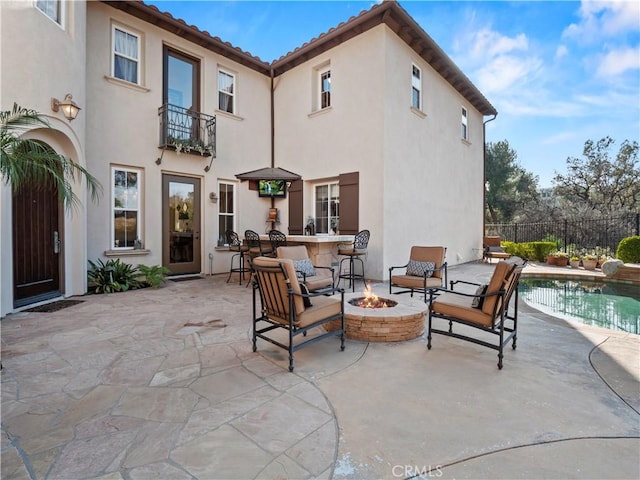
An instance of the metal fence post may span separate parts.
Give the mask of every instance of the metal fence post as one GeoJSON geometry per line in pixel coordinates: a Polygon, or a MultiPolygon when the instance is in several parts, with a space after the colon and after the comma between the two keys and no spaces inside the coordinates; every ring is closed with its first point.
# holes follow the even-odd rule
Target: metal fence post
{"type": "Polygon", "coordinates": [[[563,237],[564,249],[563,249],[566,254],[567,251],[567,226],[568,222],[567,219],[564,219],[563,226],[563,237]]]}
{"type": "Polygon", "coordinates": [[[516,222],[514,225],[514,243],[518,243],[518,225],[516,222]]]}

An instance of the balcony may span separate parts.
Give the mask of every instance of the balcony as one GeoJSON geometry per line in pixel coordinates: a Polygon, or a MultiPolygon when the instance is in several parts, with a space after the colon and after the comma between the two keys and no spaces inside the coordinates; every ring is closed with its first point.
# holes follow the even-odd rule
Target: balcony
{"type": "Polygon", "coordinates": [[[158,109],[160,128],[159,148],[174,150],[178,153],[184,153],[206,157],[216,157],[216,117],[198,112],[171,104],[165,104],[158,109]]]}

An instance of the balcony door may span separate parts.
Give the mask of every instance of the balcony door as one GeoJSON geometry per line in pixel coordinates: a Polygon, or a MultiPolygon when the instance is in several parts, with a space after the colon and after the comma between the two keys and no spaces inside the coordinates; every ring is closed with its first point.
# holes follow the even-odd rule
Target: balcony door
{"type": "Polygon", "coordinates": [[[182,140],[188,140],[192,138],[197,138],[198,127],[197,122],[197,116],[193,117],[189,116],[190,113],[200,113],[199,85],[200,71],[200,64],[198,60],[164,46],[164,72],[163,103],[179,107],[177,111],[186,113],[181,122],[172,123],[167,134],[171,138],[182,140]]]}
{"type": "Polygon", "coordinates": [[[191,177],[163,174],[163,265],[169,269],[172,275],[185,274],[197,274],[201,272],[201,244],[200,240],[201,224],[200,199],[200,179],[191,177]]]}

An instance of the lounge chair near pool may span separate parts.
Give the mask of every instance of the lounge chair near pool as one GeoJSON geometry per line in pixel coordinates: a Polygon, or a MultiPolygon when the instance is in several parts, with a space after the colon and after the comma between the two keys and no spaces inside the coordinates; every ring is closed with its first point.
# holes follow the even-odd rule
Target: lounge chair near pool
{"type": "Polygon", "coordinates": [[[501,236],[484,236],[483,239],[483,261],[487,261],[490,263],[492,258],[503,259],[507,259],[511,257],[511,255],[505,251],[501,244],[501,236]]]}

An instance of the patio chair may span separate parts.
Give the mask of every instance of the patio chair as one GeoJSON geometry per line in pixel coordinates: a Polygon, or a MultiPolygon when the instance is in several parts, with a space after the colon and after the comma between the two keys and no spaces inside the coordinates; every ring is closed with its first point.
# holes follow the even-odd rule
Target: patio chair
{"type": "Polygon", "coordinates": [[[512,349],[516,350],[518,306],[518,291],[519,279],[526,262],[517,257],[509,260],[502,260],[497,263],[489,283],[485,285],[460,280],[451,282],[451,290],[445,290],[436,298],[435,291],[441,289],[434,289],[430,291],[430,300],[427,335],[427,348],[431,350],[432,332],[457,338],[490,348],[498,351],[498,368],[503,369],[503,347],[512,341],[512,349]],[[481,331],[497,337],[497,343],[464,333],[453,331],[453,323],[481,331]],[[455,284],[464,284],[476,286],[476,292],[471,294],[454,291],[455,284]],[[448,321],[448,330],[433,328],[434,319],[442,319],[448,321]],[[513,315],[509,315],[509,303],[515,291],[513,315]]]}
{"type": "Polygon", "coordinates": [[[294,371],[294,352],[328,337],[340,335],[340,350],[344,351],[344,291],[340,289],[340,298],[326,296],[322,294],[304,293],[296,275],[293,261],[289,259],[275,259],[267,257],[257,257],[251,261],[254,274],[253,307],[253,331],[252,335],[253,351],[257,351],[257,339],[260,338],[288,351],[289,355],[289,371],[294,371]],[[338,319],[339,328],[334,330],[317,329],[321,332],[313,337],[306,334],[311,330],[338,319]],[[276,336],[268,335],[271,331],[281,329],[287,331],[286,340],[280,340],[276,336]],[[306,340],[294,342],[301,334],[306,340]]]}
{"type": "Polygon", "coordinates": [[[293,260],[298,279],[304,283],[310,292],[319,292],[327,294],[333,294],[335,290],[334,268],[313,265],[311,259],[309,258],[307,248],[302,244],[297,246],[281,246],[277,248],[277,258],[287,258],[293,260]]]}
{"type": "Polygon", "coordinates": [[[423,293],[425,302],[427,299],[427,294],[430,289],[436,287],[446,287],[447,283],[447,262],[445,262],[446,251],[446,247],[438,246],[412,246],[408,263],[401,266],[393,266],[389,268],[389,275],[390,279],[389,288],[389,293],[405,293],[410,292],[412,298],[415,292],[423,293]],[[406,269],[405,273],[393,275],[393,272],[398,269],[406,269]],[[402,288],[403,290],[393,292],[393,287],[402,288]]]}
{"type": "Polygon", "coordinates": [[[507,259],[511,257],[511,255],[505,251],[501,244],[501,236],[483,236],[483,260],[491,263],[491,259],[495,258],[500,259],[507,259]]]}

